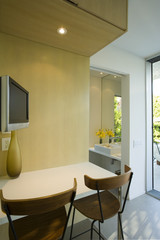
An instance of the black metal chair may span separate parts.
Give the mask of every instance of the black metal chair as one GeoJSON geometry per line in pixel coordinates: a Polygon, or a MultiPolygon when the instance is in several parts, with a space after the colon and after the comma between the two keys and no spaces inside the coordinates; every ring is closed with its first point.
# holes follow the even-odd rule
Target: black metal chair
{"type": "Polygon", "coordinates": [[[73,205],[74,207],[72,222],[70,240],[79,236],[82,234],[86,233],[87,231],[91,231],[90,239],[92,240],[93,236],[93,230],[96,231],[99,236],[99,239],[103,238],[101,232],[100,227],[100,223],[101,223],[105,222],[103,221],[110,218],[117,214],[118,214],[118,216],[120,227],[122,239],[124,239],[121,218],[121,216],[124,210],[129,190],[133,173],[132,173],[130,168],[129,167],[125,165],[125,173],[117,176],[107,178],[99,179],[95,179],[91,178],[88,176],[84,175],[85,185],[89,188],[98,192],[96,193],[88,196],[74,201],[73,205]],[[85,216],[93,220],[91,225],[91,229],[88,230],[73,237],[72,238],[73,226],[74,222],[75,210],[77,210],[85,216]],[[128,184],[126,189],[125,192],[124,199],[122,207],[121,208],[120,198],[108,190],[119,189],[126,184],[128,184]],[[99,224],[99,230],[95,229],[94,224],[97,220],[99,224]]]}

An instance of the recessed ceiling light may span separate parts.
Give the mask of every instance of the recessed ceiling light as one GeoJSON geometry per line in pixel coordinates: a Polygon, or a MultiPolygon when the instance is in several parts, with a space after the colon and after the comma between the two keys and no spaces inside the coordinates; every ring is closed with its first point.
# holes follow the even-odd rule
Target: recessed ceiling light
{"type": "Polygon", "coordinates": [[[63,27],[59,28],[58,27],[57,31],[59,34],[64,35],[67,33],[67,29],[63,27]]]}

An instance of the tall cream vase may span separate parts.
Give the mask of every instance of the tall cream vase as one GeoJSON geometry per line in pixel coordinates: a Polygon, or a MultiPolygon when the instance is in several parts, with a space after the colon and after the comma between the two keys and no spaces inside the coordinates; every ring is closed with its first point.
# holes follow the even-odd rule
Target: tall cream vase
{"type": "Polygon", "coordinates": [[[11,131],[11,138],[10,145],[8,150],[7,163],[7,173],[10,177],[15,178],[19,176],[21,172],[22,166],[22,161],[20,149],[17,137],[17,132],[15,131],[11,131]]]}

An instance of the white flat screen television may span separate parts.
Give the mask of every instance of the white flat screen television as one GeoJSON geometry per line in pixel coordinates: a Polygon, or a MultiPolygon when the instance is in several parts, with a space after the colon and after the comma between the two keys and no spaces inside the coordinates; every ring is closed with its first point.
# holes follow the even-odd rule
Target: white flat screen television
{"type": "Polygon", "coordinates": [[[1,132],[9,132],[17,129],[29,127],[29,92],[9,76],[5,75],[7,76],[4,76],[0,77],[0,109],[0,128],[1,132]]]}

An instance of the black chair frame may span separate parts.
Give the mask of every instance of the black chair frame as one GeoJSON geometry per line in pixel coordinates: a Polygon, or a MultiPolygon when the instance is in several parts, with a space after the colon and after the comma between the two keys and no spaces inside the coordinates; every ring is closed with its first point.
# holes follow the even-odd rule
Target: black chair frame
{"type": "MultiPolygon", "coordinates": [[[[74,220],[75,216],[75,206],[73,210],[72,222],[70,236],[70,240],[71,240],[80,236],[90,231],[91,232],[90,239],[91,240],[93,239],[93,231],[94,231],[98,234],[99,238],[99,240],[103,239],[104,240],[105,240],[105,238],[101,233],[100,223],[104,223],[104,219],[103,214],[101,202],[100,192],[99,187],[97,182],[97,192],[99,205],[101,217],[102,220],[100,221],[98,220],[93,220],[91,224],[91,228],[83,232],[76,235],[77,236],[72,237],[73,229],[74,220]],[[94,223],[96,222],[98,221],[98,232],[94,227],[94,223]]],[[[123,232],[121,216],[124,210],[126,203],[130,187],[132,178],[133,176],[133,172],[131,172],[131,173],[127,187],[126,192],[124,198],[123,205],[122,203],[121,209],[118,213],[118,218],[121,234],[122,239],[124,240],[124,236],[123,232]]],[[[120,195],[122,190],[122,188],[121,186],[118,190],[118,195],[120,195]]]]}

